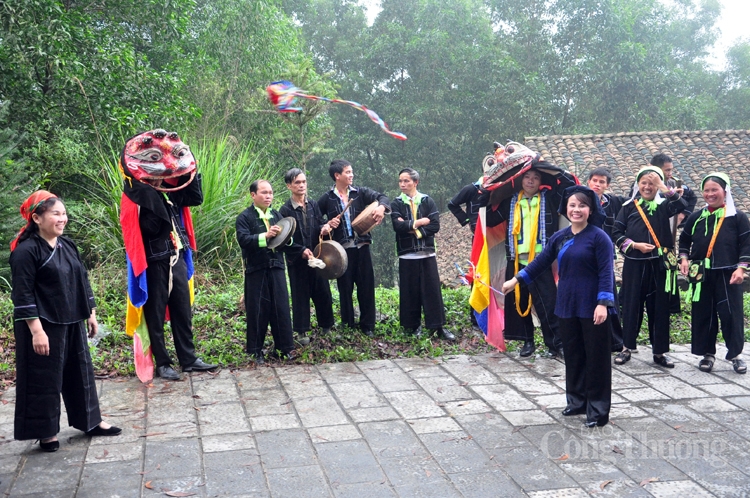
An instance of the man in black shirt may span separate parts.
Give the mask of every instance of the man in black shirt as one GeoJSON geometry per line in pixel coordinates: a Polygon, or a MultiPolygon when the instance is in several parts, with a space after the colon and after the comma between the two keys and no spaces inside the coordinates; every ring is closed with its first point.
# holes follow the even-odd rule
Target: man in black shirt
{"type": "Polygon", "coordinates": [[[465,186],[454,196],[448,204],[448,208],[462,226],[469,225],[471,230],[472,238],[475,233],[480,206],[479,199],[481,183],[481,179],[476,182],[465,186]],[[461,208],[464,204],[466,209],[461,208]]]}
{"type": "Polygon", "coordinates": [[[296,230],[293,235],[291,245],[286,248],[285,253],[289,276],[292,303],[293,329],[297,334],[297,341],[303,345],[309,344],[310,339],[305,335],[311,329],[310,310],[310,299],[314,302],[318,325],[324,334],[329,332],[334,323],[334,317],[332,307],[332,298],[329,282],[307,263],[313,256],[313,250],[318,243],[320,235],[326,235],[331,229],[325,224],[317,202],[307,197],[307,181],[305,173],[300,168],[291,168],[285,175],[286,186],[291,192],[291,198],[278,210],[283,217],[292,217],[296,219],[296,230]]]}
{"type": "Polygon", "coordinates": [[[337,281],[340,298],[341,317],[344,326],[355,328],[353,300],[354,285],[356,285],[360,312],[359,327],[362,333],[373,337],[376,319],[375,283],[370,246],[372,239],[371,234],[360,235],[353,229],[352,223],[367,206],[376,201],[378,205],[371,216],[376,224],[381,224],[385,214],[390,214],[390,202],[387,196],[369,188],[352,186],[354,175],[351,164],[344,160],[334,160],[329,167],[329,174],[335,182],[334,186],[319,199],[318,204],[323,215],[328,220],[328,224],[333,230],[333,240],[341,244],[347,253],[348,263],[346,271],[337,281]],[[350,200],[351,204],[341,217],[338,217],[350,200]]]}
{"type": "Polygon", "coordinates": [[[268,180],[256,180],[249,187],[254,204],[245,209],[236,219],[236,238],[241,248],[245,271],[244,293],[246,312],[246,323],[247,352],[257,364],[265,363],[262,351],[269,323],[274,341],[274,346],[271,355],[292,358],[294,354],[294,347],[283,256],[280,251],[268,247],[269,241],[280,234],[281,230],[277,223],[282,219],[280,213],[271,207],[273,200],[273,188],[268,180]]]}

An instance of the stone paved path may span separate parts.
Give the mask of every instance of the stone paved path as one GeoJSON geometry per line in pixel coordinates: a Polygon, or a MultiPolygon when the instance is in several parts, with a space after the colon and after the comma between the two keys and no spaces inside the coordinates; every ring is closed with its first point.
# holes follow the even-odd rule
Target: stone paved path
{"type": "Polygon", "coordinates": [[[193,375],[180,382],[157,381],[146,387],[134,379],[108,380],[100,383],[101,405],[108,421],[125,428],[119,437],[90,439],[69,427],[60,432],[61,450],[51,454],[40,452],[37,444],[12,440],[14,393],[11,389],[0,400],[0,491],[11,497],[148,497],[152,496],[339,497],[472,497],[528,496],[535,497],[635,496],[677,497],[750,496],[750,376],[733,373],[730,363],[719,359],[712,374],[699,372],[687,346],[673,346],[676,368],[667,371],[653,366],[645,349],[613,372],[614,394],[610,425],[596,429],[582,428],[583,416],[564,418],[559,413],[565,405],[563,363],[548,359],[522,360],[513,355],[458,356],[435,360],[411,359],[305,366],[286,366],[193,375]]]}

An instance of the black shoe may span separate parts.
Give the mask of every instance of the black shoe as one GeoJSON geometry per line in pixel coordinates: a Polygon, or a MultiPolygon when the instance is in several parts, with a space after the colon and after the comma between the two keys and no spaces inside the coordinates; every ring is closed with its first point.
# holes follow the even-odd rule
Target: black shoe
{"type": "Polygon", "coordinates": [[[558,351],[550,349],[545,353],[542,355],[544,358],[551,359],[555,359],[559,357],[561,355],[558,351]]]}
{"type": "Polygon", "coordinates": [[[182,372],[203,371],[207,371],[215,369],[219,366],[215,364],[208,364],[199,358],[190,365],[182,367],[182,372]]]}
{"type": "Polygon", "coordinates": [[[167,365],[165,366],[161,366],[157,367],[157,375],[162,378],[166,380],[180,380],[180,376],[171,366],[167,365]]]}
{"type": "Polygon", "coordinates": [[[269,358],[280,360],[295,360],[298,356],[295,350],[292,350],[286,353],[282,353],[282,352],[278,350],[274,350],[268,354],[269,358]]]}
{"type": "Polygon", "coordinates": [[[586,409],[585,407],[579,408],[573,408],[567,407],[560,413],[564,416],[571,416],[584,414],[586,413],[586,409]]]}
{"type": "Polygon", "coordinates": [[[265,360],[262,351],[261,353],[255,354],[250,354],[250,360],[256,364],[257,365],[261,365],[265,364],[265,360]]]}
{"type": "Polygon", "coordinates": [[[745,374],[747,371],[747,367],[745,363],[742,359],[736,358],[732,360],[732,362],[734,371],[739,374],[745,374]]]}
{"type": "Polygon", "coordinates": [[[658,355],[653,355],[653,360],[656,364],[665,368],[674,368],[674,364],[666,355],[656,356],[658,355]]]}
{"type": "Polygon", "coordinates": [[[614,363],[617,365],[622,365],[631,360],[631,351],[627,349],[621,351],[616,355],[614,359],[614,363]]]}
{"type": "Polygon", "coordinates": [[[107,429],[103,429],[99,426],[97,426],[86,433],[86,435],[91,437],[96,436],[114,436],[119,435],[122,431],[122,429],[115,426],[111,426],[107,429]]]}
{"type": "Polygon", "coordinates": [[[520,351],[519,355],[522,357],[527,357],[532,355],[535,350],[535,345],[533,341],[526,341],[520,351]]]}
{"type": "Polygon", "coordinates": [[[699,370],[706,373],[711,372],[714,365],[714,357],[710,356],[705,356],[699,363],[699,370]]]}
{"type": "Polygon", "coordinates": [[[420,338],[422,335],[422,330],[421,326],[420,326],[415,329],[412,329],[408,328],[404,329],[404,333],[407,335],[417,337],[415,338],[420,338]]]}
{"type": "Polygon", "coordinates": [[[597,427],[597,426],[601,427],[607,425],[608,421],[608,416],[607,418],[599,420],[593,421],[587,420],[584,424],[585,427],[590,428],[597,427]]]}
{"type": "Polygon", "coordinates": [[[368,337],[373,337],[374,335],[374,334],[373,330],[367,329],[361,329],[361,332],[368,337]]]}
{"type": "Polygon", "coordinates": [[[325,327],[327,328],[322,328],[320,334],[323,335],[329,335],[331,332],[331,328],[329,327],[325,327]]]}
{"type": "Polygon", "coordinates": [[[441,327],[441,328],[437,329],[435,332],[439,338],[452,342],[456,340],[456,338],[454,334],[449,331],[446,330],[441,327]]]}
{"type": "Polygon", "coordinates": [[[40,446],[40,449],[46,452],[56,452],[59,448],[59,442],[58,440],[46,442],[44,442],[40,440],[39,442],[40,446]]]}

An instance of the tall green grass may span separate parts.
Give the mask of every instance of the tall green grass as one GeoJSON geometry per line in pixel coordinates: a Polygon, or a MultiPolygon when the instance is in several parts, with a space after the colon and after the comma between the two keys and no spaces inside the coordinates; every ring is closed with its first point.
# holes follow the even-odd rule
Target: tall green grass
{"type": "Polygon", "coordinates": [[[206,140],[192,147],[202,178],[204,201],[202,205],[192,209],[199,260],[208,266],[220,268],[225,264],[237,265],[240,255],[240,249],[235,238],[235,219],[252,202],[249,193],[249,186],[255,180],[261,178],[269,180],[277,193],[282,193],[283,180],[280,168],[274,165],[262,149],[253,144],[240,144],[230,135],[218,139],[206,140]]]}
{"type": "MultiPolygon", "coordinates": [[[[70,221],[66,231],[78,244],[89,267],[106,262],[116,262],[124,266],[125,254],[119,218],[123,179],[119,171],[118,164],[121,145],[110,143],[97,151],[97,164],[92,168],[87,168],[89,172],[85,173],[86,181],[79,185],[80,192],[77,196],[80,200],[66,203],[70,221]]],[[[71,188],[76,189],[75,184],[71,188]]]]}

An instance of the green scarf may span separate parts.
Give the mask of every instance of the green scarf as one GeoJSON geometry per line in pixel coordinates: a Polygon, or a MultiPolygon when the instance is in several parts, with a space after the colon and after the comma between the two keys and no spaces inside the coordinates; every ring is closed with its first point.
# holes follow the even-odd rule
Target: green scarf
{"type": "Polygon", "coordinates": [[[653,216],[658,206],[658,204],[655,199],[649,201],[642,198],[639,198],[639,199],[635,201],[640,203],[638,204],[641,205],[647,210],[649,215],[653,216]]]}

